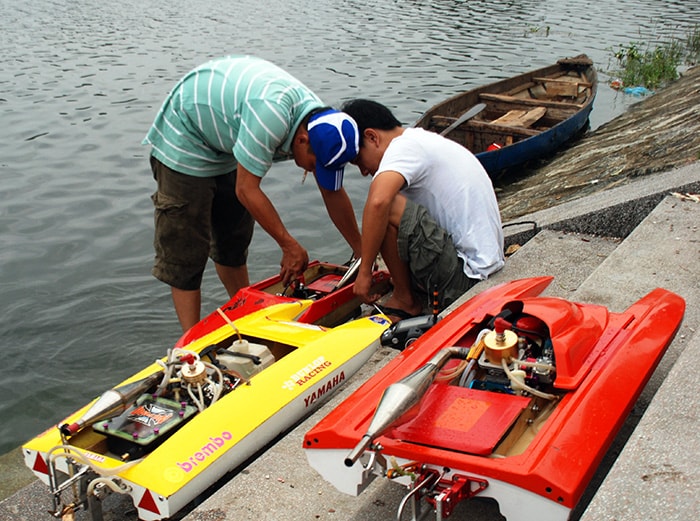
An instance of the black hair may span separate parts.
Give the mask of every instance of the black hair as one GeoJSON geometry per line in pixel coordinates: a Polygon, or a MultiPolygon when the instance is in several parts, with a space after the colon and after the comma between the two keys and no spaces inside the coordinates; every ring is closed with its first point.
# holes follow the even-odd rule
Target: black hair
{"type": "Polygon", "coordinates": [[[300,124],[301,128],[308,128],[308,124],[311,117],[318,114],[329,110],[333,110],[333,108],[329,106],[325,106],[323,107],[319,107],[312,109],[309,113],[305,115],[300,124]]]}
{"type": "Polygon", "coordinates": [[[367,128],[371,128],[381,130],[391,130],[402,125],[389,109],[385,106],[375,101],[364,99],[356,99],[346,102],[340,109],[354,119],[357,124],[360,136],[360,144],[362,144],[364,132],[367,128]]]}

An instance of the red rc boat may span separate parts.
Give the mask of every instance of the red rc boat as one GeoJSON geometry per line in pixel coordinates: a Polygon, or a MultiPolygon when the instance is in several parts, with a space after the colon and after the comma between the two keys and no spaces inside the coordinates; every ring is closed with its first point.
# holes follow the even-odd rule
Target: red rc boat
{"type": "Polygon", "coordinates": [[[414,520],[425,518],[432,508],[438,521],[448,517],[460,501],[477,496],[495,498],[507,520],[566,520],[570,515],[642,390],[675,335],[683,317],[686,304],[681,297],[663,289],[656,289],[619,314],[598,305],[575,303],[558,298],[537,296],[551,283],[551,276],[512,281],[487,290],[466,302],[414,342],[306,434],[303,445],[310,465],[342,492],[357,496],[377,474],[407,485],[409,492],[398,507],[398,520],[409,503],[414,520]]]}

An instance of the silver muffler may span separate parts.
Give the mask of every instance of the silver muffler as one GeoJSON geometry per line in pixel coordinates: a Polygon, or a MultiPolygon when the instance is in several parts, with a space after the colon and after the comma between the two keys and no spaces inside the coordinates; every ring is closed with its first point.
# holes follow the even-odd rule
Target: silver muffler
{"type": "Polygon", "coordinates": [[[351,467],[357,461],[364,451],[368,449],[376,438],[383,433],[419,402],[426,392],[440,370],[451,357],[466,358],[470,352],[469,348],[450,347],[441,350],[426,364],[412,373],[390,386],[384,391],[368,429],[354,449],[350,453],[344,461],[346,467],[351,467]]]}

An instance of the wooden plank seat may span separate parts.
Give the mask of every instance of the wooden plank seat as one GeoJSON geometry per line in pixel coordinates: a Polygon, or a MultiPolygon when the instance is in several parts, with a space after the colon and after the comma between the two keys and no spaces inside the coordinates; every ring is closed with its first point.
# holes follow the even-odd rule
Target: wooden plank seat
{"type": "Polygon", "coordinates": [[[528,128],[544,116],[547,110],[545,107],[536,107],[529,110],[514,109],[507,112],[507,113],[491,122],[492,124],[508,126],[509,127],[517,127],[528,128]]]}
{"type": "MultiPolygon", "coordinates": [[[[528,137],[536,135],[540,133],[540,131],[528,128],[520,127],[515,127],[473,119],[465,123],[464,126],[470,129],[484,132],[488,131],[500,133],[506,133],[528,137]]],[[[436,115],[431,118],[431,126],[437,131],[448,126],[457,119],[456,118],[446,116],[436,115]]],[[[458,132],[459,128],[454,131],[458,132]]]]}
{"type": "Polygon", "coordinates": [[[516,135],[524,137],[529,137],[537,135],[541,133],[541,131],[528,128],[514,127],[476,120],[471,120],[466,124],[473,130],[488,132],[506,133],[512,135],[516,135]]]}
{"type": "Polygon", "coordinates": [[[569,108],[577,110],[583,108],[584,105],[570,102],[556,101],[537,99],[532,99],[522,98],[498,94],[486,93],[480,93],[479,96],[480,100],[487,101],[496,101],[517,103],[527,106],[535,106],[551,108],[569,108]]]}
{"type": "Polygon", "coordinates": [[[546,90],[548,96],[558,96],[575,98],[584,92],[582,89],[591,88],[592,84],[589,82],[585,82],[581,81],[580,77],[561,76],[557,78],[545,77],[534,77],[533,82],[543,85],[546,90]]]}
{"type": "Polygon", "coordinates": [[[567,76],[563,76],[555,77],[533,77],[533,82],[538,83],[562,83],[575,84],[582,87],[591,88],[593,84],[580,78],[582,77],[571,76],[567,76]]]}

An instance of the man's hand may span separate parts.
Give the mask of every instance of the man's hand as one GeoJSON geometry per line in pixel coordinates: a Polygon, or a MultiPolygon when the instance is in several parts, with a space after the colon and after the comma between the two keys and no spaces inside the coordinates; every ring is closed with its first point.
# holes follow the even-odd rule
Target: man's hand
{"type": "Polygon", "coordinates": [[[372,277],[371,270],[369,273],[360,271],[358,274],[354,284],[354,293],[364,304],[371,304],[377,301],[381,295],[378,294],[370,294],[372,287],[372,277]]]}
{"type": "Polygon", "coordinates": [[[282,281],[285,286],[300,276],[307,268],[309,260],[308,253],[298,242],[295,241],[289,245],[282,247],[283,255],[280,264],[281,268],[280,273],[282,281]]]}

